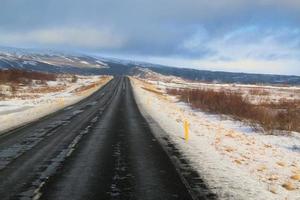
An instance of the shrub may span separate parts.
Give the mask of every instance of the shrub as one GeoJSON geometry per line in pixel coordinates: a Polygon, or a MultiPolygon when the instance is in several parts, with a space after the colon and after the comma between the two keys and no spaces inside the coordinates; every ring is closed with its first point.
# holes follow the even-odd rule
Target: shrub
{"type": "Polygon", "coordinates": [[[278,103],[266,103],[258,105],[252,104],[249,100],[247,96],[245,97],[238,93],[230,91],[219,91],[199,89],[167,89],[167,94],[178,96],[179,100],[187,103],[193,108],[200,109],[207,112],[221,114],[229,115],[236,119],[241,120],[245,120],[251,123],[254,128],[262,127],[266,131],[271,132],[275,130],[300,131],[300,101],[290,101],[283,99],[278,103]]]}
{"type": "Polygon", "coordinates": [[[253,88],[249,90],[249,94],[259,96],[266,96],[270,94],[271,93],[266,90],[259,88],[253,88]]]}
{"type": "Polygon", "coordinates": [[[0,70],[0,83],[6,83],[10,82],[11,83],[16,83],[29,84],[33,81],[31,80],[50,81],[55,81],[57,76],[54,74],[31,71],[19,70],[11,69],[13,70],[0,70]]]}
{"type": "Polygon", "coordinates": [[[71,81],[72,83],[76,83],[78,81],[78,77],[76,75],[72,75],[71,81]]]}

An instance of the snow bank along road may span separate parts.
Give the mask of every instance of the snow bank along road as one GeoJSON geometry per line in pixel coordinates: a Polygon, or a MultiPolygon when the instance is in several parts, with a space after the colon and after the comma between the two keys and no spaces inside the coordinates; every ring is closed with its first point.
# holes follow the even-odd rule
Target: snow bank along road
{"type": "Polygon", "coordinates": [[[98,199],[153,199],[157,200],[178,199],[188,200],[196,197],[206,199],[207,195],[198,196],[189,190],[188,182],[180,172],[179,168],[174,165],[169,155],[154,137],[149,126],[140,113],[136,105],[129,80],[125,77],[117,77],[87,99],[39,121],[0,136],[0,194],[1,200],[12,199],[70,199],[74,200],[79,199],[87,200],[98,199]]]}

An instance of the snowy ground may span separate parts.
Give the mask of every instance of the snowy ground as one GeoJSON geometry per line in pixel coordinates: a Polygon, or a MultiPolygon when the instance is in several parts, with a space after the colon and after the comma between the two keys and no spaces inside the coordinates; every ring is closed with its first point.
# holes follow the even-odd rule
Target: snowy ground
{"type": "Polygon", "coordinates": [[[28,86],[24,86],[18,89],[19,91],[14,96],[0,99],[0,134],[11,129],[33,121],[78,102],[92,94],[110,80],[113,77],[97,76],[78,76],[78,79],[76,83],[71,82],[66,78],[61,78],[56,81],[47,82],[47,86],[40,85],[28,86]]]}
{"type": "MultiPolygon", "coordinates": [[[[174,88],[174,83],[143,81],[133,78],[131,79],[138,105],[153,118],[167,132],[168,136],[184,154],[209,185],[210,189],[217,194],[222,199],[260,199],[264,200],[269,199],[300,199],[300,133],[292,133],[288,136],[283,134],[280,136],[268,135],[252,131],[251,128],[239,122],[230,119],[193,110],[186,105],[177,101],[174,97],[168,96],[163,93],[163,88],[170,86],[174,88]],[[190,123],[190,135],[188,141],[184,141],[183,124],[184,119],[190,123]]],[[[283,91],[282,88],[278,88],[278,92],[283,91]]],[[[298,90],[296,87],[291,90],[298,90]]]]}
{"type": "Polygon", "coordinates": [[[281,100],[300,100],[300,87],[298,86],[269,85],[242,84],[234,83],[208,83],[196,81],[185,80],[179,77],[173,76],[167,76],[154,72],[151,70],[143,68],[139,68],[140,74],[135,75],[136,78],[144,79],[153,84],[158,85],[160,89],[171,88],[187,88],[194,89],[192,88],[203,89],[209,89],[217,91],[231,91],[236,92],[248,97],[252,103],[277,102],[281,100]]]}

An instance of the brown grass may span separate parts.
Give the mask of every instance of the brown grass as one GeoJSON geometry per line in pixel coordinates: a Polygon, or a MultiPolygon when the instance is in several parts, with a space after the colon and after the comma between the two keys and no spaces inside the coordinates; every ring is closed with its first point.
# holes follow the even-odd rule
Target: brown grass
{"type": "Polygon", "coordinates": [[[0,83],[8,83],[27,84],[32,82],[32,80],[38,80],[42,82],[47,81],[55,81],[57,77],[55,74],[44,73],[31,71],[20,70],[16,70],[12,69],[14,70],[0,70],[0,83]]]}
{"type": "Polygon", "coordinates": [[[266,103],[258,105],[253,104],[249,101],[248,97],[243,97],[241,94],[230,91],[219,91],[199,89],[168,89],[167,93],[171,95],[176,95],[180,100],[189,104],[193,108],[200,109],[204,111],[212,113],[229,115],[236,119],[249,122],[253,127],[257,129],[262,128],[266,131],[271,133],[275,130],[297,131],[300,132],[300,101],[293,101],[283,100],[278,103],[266,103]]]}
{"type": "Polygon", "coordinates": [[[92,84],[84,86],[78,87],[80,88],[75,89],[75,92],[78,93],[85,91],[97,86],[99,84],[93,83],[92,84]]]}
{"type": "Polygon", "coordinates": [[[267,91],[267,90],[259,88],[252,88],[249,90],[249,94],[259,96],[266,96],[270,94],[271,93],[267,91]]]}
{"type": "Polygon", "coordinates": [[[78,88],[71,92],[74,93],[80,93],[91,89],[100,85],[102,85],[108,81],[109,79],[109,77],[103,77],[99,79],[100,80],[94,83],[92,83],[88,85],[82,86],[78,88]]]}
{"type": "Polygon", "coordinates": [[[159,91],[152,89],[144,87],[141,88],[143,89],[150,92],[160,95],[163,95],[163,93],[159,91]]]}
{"type": "Polygon", "coordinates": [[[28,95],[22,94],[14,94],[10,96],[3,96],[1,100],[6,100],[13,99],[17,98],[22,100],[35,99],[41,97],[40,95],[35,95],[29,94],[31,95],[27,94],[28,95]]]}
{"type": "Polygon", "coordinates": [[[64,91],[67,88],[64,86],[57,86],[53,87],[45,86],[46,87],[36,88],[29,88],[27,92],[32,93],[40,93],[38,94],[45,93],[51,93],[64,91]]]}

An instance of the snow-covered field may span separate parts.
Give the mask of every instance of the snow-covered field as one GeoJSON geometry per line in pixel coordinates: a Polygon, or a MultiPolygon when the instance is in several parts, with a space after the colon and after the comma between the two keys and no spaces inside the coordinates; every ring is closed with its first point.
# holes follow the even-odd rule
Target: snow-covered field
{"type": "Polygon", "coordinates": [[[41,85],[35,84],[32,86],[22,86],[15,95],[5,98],[0,99],[0,134],[10,129],[20,126],[38,119],[63,108],[76,103],[92,94],[100,88],[112,78],[107,76],[78,76],[77,82],[73,82],[63,77],[60,78],[56,81],[48,81],[46,85],[41,85]]]}
{"type": "Polygon", "coordinates": [[[201,89],[208,89],[216,91],[231,91],[235,92],[240,93],[247,96],[254,103],[268,102],[272,101],[273,102],[277,102],[283,99],[286,100],[300,100],[300,87],[294,86],[267,85],[253,85],[249,84],[227,83],[208,83],[193,81],[185,80],[179,77],[173,76],[165,76],[148,69],[143,68],[139,68],[140,74],[135,75],[135,77],[147,80],[150,83],[157,85],[162,89],[169,88],[169,89],[173,88],[180,89],[178,88],[201,89]]]}
{"type": "MultiPolygon", "coordinates": [[[[260,199],[264,200],[269,199],[291,199],[295,200],[300,199],[300,133],[295,133],[276,135],[267,135],[263,133],[254,132],[250,127],[238,121],[198,111],[193,110],[185,104],[180,102],[175,98],[164,93],[165,87],[179,87],[179,85],[186,87],[200,87],[217,87],[238,88],[243,89],[247,87],[253,88],[258,86],[238,86],[214,84],[188,83],[179,80],[179,83],[175,81],[163,81],[159,80],[145,81],[134,78],[130,78],[132,83],[137,101],[142,110],[149,114],[166,132],[171,141],[179,148],[203,178],[209,184],[209,188],[214,192],[222,199],[260,199]],[[190,124],[190,134],[188,142],[184,140],[183,120],[187,120],[190,124]]],[[[282,98],[298,98],[298,94],[299,88],[278,87],[270,86],[263,89],[271,88],[270,93],[275,100],[282,98]]],[[[163,137],[159,135],[156,137],[163,137]]]]}

